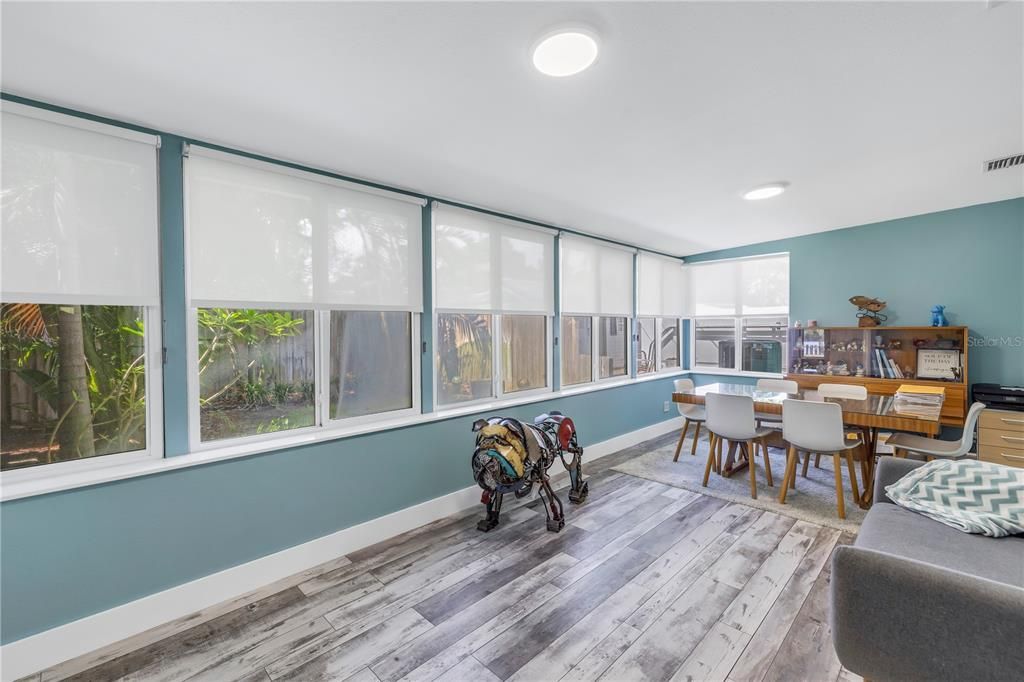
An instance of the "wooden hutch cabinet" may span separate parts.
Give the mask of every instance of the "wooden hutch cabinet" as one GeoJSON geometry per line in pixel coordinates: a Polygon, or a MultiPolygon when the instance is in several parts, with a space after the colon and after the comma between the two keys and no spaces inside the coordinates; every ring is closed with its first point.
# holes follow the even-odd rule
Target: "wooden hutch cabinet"
{"type": "Polygon", "coordinates": [[[863,384],[871,394],[893,395],[902,384],[909,383],[941,386],[946,390],[940,419],[943,425],[962,426],[968,406],[967,327],[828,327],[794,328],[789,330],[789,358],[787,378],[797,381],[802,388],[815,388],[822,382],[863,384]]]}

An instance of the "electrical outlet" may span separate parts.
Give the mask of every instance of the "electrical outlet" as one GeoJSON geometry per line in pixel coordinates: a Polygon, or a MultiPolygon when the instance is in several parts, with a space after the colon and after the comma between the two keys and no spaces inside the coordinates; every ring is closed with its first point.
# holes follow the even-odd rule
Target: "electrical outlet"
{"type": "Polygon", "coordinates": [[[670,401],[665,401],[663,404],[663,412],[667,414],[670,410],[670,401]]]}

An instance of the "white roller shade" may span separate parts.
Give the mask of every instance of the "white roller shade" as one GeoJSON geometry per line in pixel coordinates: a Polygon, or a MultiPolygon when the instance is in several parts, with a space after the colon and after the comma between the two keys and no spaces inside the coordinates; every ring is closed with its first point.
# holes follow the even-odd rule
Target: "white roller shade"
{"type": "Polygon", "coordinates": [[[695,263],[686,265],[689,315],[702,316],[776,315],[789,313],[789,254],[775,254],[769,256],[695,263]]]}
{"type": "Polygon", "coordinates": [[[639,255],[638,272],[638,315],[646,316],[682,317],[686,311],[685,276],[681,261],[641,251],[639,255]]]}
{"type": "Polygon", "coordinates": [[[563,234],[560,239],[561,311],[565,315],[580,314],[618,316],[632,316],[633,266],[633,251],[591,239],[563,234]]]}
{"type": "Polygon", "coordinates": [[[159,286],[157,138],[69,117],[5,103],[2,116],[2,299],[8,302],[113,304],[118,305],[159,305],[159,286]]]}
{"type": "Polygon", "coordinates": [[[225,305],[264,307],[325,308],[420,311],[421,307],[421,211],[419,203],[358,189],[329,178],[192,147],[187,169],[190,298],[194,307],[225,305]]]}
{"type": "Polygon", "coordinates": [[[550,231],[492,217],[485,214],[435,203],[433,214],[434,229],[435,305],[440,310],[553,313],[553,270],[554,234],[550,231]]]}

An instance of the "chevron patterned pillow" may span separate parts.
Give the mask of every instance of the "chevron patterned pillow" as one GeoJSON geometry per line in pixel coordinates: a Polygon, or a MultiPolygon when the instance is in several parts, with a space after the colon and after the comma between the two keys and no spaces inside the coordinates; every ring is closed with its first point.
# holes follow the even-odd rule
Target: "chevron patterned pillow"
{"type": "Polygon", "coordinates": [[[968,533],[999,537],[1024,533],[1024,469],[974,460],[935,460],[915,469],[884,489],[889,497],[896,504],[968,533]]]}

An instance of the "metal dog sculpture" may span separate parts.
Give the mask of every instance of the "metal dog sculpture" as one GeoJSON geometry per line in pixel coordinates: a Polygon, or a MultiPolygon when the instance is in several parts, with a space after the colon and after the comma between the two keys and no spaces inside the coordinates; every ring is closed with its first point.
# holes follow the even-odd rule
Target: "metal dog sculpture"
{"type": "Polygon", "coordinates": [[[583,450],[578,443],[574,424],[571,418],[554,411],[536,417],[531,425],[512,418],[496,417],[474,421],[473,431],[477,433],[475,450],[471,461],[474,478],[483,490],[481,502],[486,505],[487,517],[477,523],[477,528],[485,533],[499,525],[503,495],[513,493],[518,498],[527,497],[537,483],[547,516],[547,530],[558,533],[565,525],[562,503],[550,486],[548,470],[557,456],[568,471],[570,479],[569,501],[576,504],[582,503],[588,497],[589,485],[583,479],[581,463],[583,450]],[[566,454],[572,457],[566,462],[566,454]]]}

